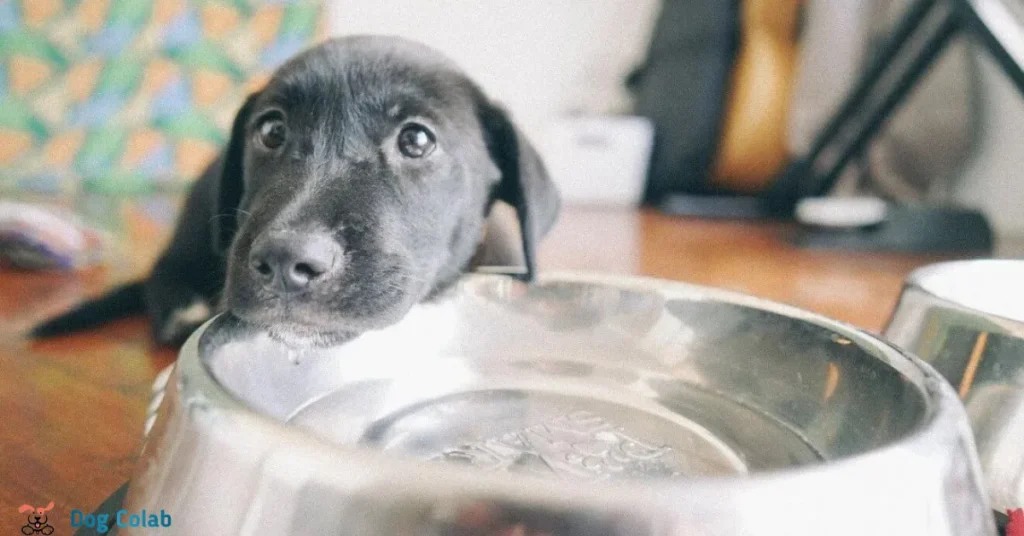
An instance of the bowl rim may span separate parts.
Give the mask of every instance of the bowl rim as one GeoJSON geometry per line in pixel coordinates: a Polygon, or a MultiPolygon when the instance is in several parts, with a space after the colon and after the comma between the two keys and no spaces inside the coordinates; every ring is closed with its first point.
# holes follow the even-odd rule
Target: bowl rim
{"type": "MultiPolygon", "coordinates": [[[[443,477],[452,489],[489,491],[512,497],[529,497],[530,502],[565,502],[567,497],[575,497],[585,502],[611,500],[617,504],[635,507],[647,503],[670,506],[669,498],[698,493],[741,493],[759,487],[806,481],[816,482],[824,476],[840,474],[856,480],[881,467],[891,468],[894,460],[933,460],[934,456],[921,457],[919,453],[935,453],[937,447],[955,445],[968,449],[971,475],[980,483],[980,468],[965,411],[953,389],[930,365],[880,337],[852,325],[792,306],[733,291],[650,277],[575,271],[552,271],[538,274],[538,282],[557,281],[611,285],[703,300],[712,299],[754,308],[809,322],[847,337],[868,354],[880,360],[916,386],[924,398],[925,411],[920,421],[903,436],[880,447],[820,463],[759,471],[743,475],[701,476],[677,480],[670,479],[585,481],[549,479],[526,474],[486,473],[466,468],[391,455],[371,449],[339,445],[306,433],[299,428],[261,414],[230,393],[209,371],[199,353],[199,343],[206,331],[221,315],[213,317],[194,332],[182,347],[175,368],[182,406],[196,402],[208,410],[222,410],[239,415],[246,421],[288,440],[294,447],[333,453],[338,463],[338,472],[353,470],[372,473],[381,479],[386,475],[404,482],[421,478],[431,483],[443,477]]],[[[467,274],[471,278],[508,278],[500,275],[467,274]]]]}
{"type": "Polygon", "coordinates": [[[1024,274],[1024,260],[1008,259],[969,259],[938,262],[926,265],[914,270],[906,277],[901,294],[911,289],[926,295],[951,307],[985,317],[992,318],[1024,330],[1024,317],[1018,318],[1004,314],[987,311],[978,307],[951,298],[935,290],[932,286],[927,284],[928,279],[939,276],[944,276],[967,267],[1002,265],[1020,266],[1024,274]]]}

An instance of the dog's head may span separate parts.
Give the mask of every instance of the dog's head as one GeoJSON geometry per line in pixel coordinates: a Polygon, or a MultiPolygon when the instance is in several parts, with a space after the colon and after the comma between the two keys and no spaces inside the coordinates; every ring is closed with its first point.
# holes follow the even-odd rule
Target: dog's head
{"type": "Polygon", "coordinates": [[[27,518],[28,524],[31,526],[38,527],[45,526],[48,522],[47,512],[53,509],[54,504],[52,501],[45,507],[35,507],[25,504],[18,508],[20,513],[28,513],[27,518]]]}
{"type": "Polygon", "coordinates": [[[249,97],[237,115],[225,154],[215,203],[214,242],[226,252],[229,267],[223,302],[238,318],[266,327],[279,338],[328,343],[396,322],[415,304],[450,285],[473,259],[491,204],[501,200],[515,207],[520,223],[528,277],[532,276],[535,241],[552,226],[559,208],[558,196],[538,156],[504,112],[496,106],[445,57],[421,45],[393,38],[353,37],[331,41],[303,53],[280,68],[262,90],[249,97]]]}

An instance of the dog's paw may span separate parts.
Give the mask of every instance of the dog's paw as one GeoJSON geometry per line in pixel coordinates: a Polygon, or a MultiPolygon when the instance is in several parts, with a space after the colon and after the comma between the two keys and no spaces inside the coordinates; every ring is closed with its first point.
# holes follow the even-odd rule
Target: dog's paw
{"type": "Polygon", "coordinates": [[[177,346],[183,343],[191,333],[212,316],[212,309],[206,301],[200,298],[196,298],[186,305],[172,309],[156,320],[155,332],[156,338],[161,344],[177,346]]]}

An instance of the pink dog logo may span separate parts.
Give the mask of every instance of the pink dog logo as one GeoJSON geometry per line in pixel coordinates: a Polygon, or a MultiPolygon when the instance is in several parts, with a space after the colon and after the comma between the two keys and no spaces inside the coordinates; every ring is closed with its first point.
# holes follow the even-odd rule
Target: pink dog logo
{"type": "Polygon", "coordinates": [[[53,500],[45,507],[36,507],[26,504],[19,507],[19,513],[28,513],[27,519],[28,523],[21,528],[21,532],[27,536],[35,534],[51,535],[54,531],[53,526],[49,525],[46,513],[54,508],[54,504],[53,500]]]}

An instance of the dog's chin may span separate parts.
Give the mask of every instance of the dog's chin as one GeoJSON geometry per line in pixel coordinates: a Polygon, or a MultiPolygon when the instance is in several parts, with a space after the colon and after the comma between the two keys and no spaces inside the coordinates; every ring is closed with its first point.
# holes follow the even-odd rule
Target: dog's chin
{"type": "Polygon", "coordinates": [[[371,304],[349,304],[349,309],[334,303],[297,302],[288,303],[275,299],[258,300],[246,292],[233,292],[229,289],[226,293],[225,306],[233,317],[252,328],[268,335],[275,340],[293,347],[326,347],[345,343],[366,332],[384,329],[400,321],[422,296],[423,291],[405,292],[371,304]]]}
{"type": "Polygon", "coordinates": [[[361,332],[342,330],[326,330],[322,327],[293,324],[271,324],[264,327],[266,332],[273,340],[294,348],[323,348],[338,345],[349,341],[357,337],[361,332]]]}
{"type": "MultiPolygon", "coordinates": [[[[338,345],[349,341],[366,332],[386,328],[395,322],[397,318],[383,317],[345,321],[325,322],[316,322],[290,315],[275,314],[271,311],[262,311],[248,314],[244,311],[232,310],[231,315],[242,324],[264,333],[274,340],[294,348],[323,348],[338,345]]],[[[327,317],[333,316],[327,313],[327,317]]]]}

